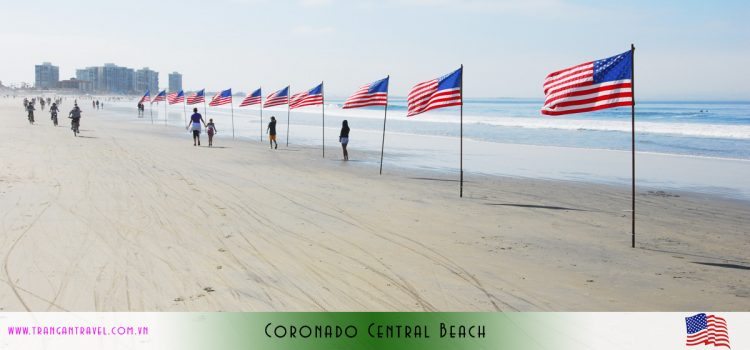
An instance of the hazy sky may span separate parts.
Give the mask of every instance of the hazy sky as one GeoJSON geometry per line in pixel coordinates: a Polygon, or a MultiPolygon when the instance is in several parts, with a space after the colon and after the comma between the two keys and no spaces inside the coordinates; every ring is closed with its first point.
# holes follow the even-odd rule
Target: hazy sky
{"type": "Polygon", "coordinates": [[[483,0],[392,0],[366,1],[322,0],[100,1],[39,1],[3,1],[0,44],[3,53],[0,78],[4,83],[34,80],[34,64],[49,61],[60,67],[61,78],[73,77],[75,69],[109,62],[133,68],[148,66],[160,72],[160,84],[166,86],[166,73],[178,71],[184,74],[184,88],[217,90],[230,87],[244,92],[262,85],[265,94],[291,83],[293,92],[312,87],[324,79],[329,96],[346,96],[363,84],[391,74],[391,94],[404,96],[413,84],[448,73],[463,63],[465,67],[464,85],[466,97],[542,97],[541,81],[551,71],[627,51],[631,42],[636,44],[636,97],[648,99],[750,99],[750,1],[661,1],[483,0]]]}

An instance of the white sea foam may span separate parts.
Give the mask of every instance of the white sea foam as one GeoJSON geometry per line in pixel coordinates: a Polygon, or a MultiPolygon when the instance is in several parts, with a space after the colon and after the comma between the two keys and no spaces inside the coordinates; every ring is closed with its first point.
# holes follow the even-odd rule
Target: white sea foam
{"type": "MultiPolygon", "coordinates": [[[[572,117],[504,117],[476,116],[464,115],[464,124],[477,124],[504,127],[514,127],[530,129],[546,129],[631,132],[631,123],[629,118],[621,120],[610,120],[584,119],[572,117]]],[[[750,125],[713,124],[668,122],[639,122],[636,115],[636,132],[641,133],[676,135],[696,137],[734,139],[750,139],[750,125]]],[[[353,109],[345,110],[334,104],[327,104],[325,114],[351,118],[383,119],[383,111],[361,109],[353,109]]],[[[455,114],[432,113],[409,118],[412,122],[455,123],[460,122],[455,114]]],[[[389,120],[406,119],[406,111],[388,111],[389,120]]],[[[307,113],[316,114],[321,112],[312,110],[298,110],[293,113],[307,113]]]]}

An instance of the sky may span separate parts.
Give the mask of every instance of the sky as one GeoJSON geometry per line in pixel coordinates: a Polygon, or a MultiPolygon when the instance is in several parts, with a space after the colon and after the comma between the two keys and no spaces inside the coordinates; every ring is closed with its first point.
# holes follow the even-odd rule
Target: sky
{"type": "Polygon", "coordinates": [[[391,95],[405,96],[414,84],[444,75],[464,64],[464,92],[466,97],[500,97],[543,98],[542,81],[550,72],[588,61],[608,57],[628,50],[635,43],[635,89],[637,99],[689,99],[750,100],[750,20],[750,1],[685,1],[463,0],[260,0],[64,1],[41,0],[30,2],[2,1],[0,81],[6,83],[34,81],[34,65],[47,61],[60,67],[61,79],[73,77],[77,68],[113,63],[133,68],[149,67],[160,72],[160,85],[165,88],[169,71],[182,72],[185,89],[250,91],[262,85],[264,95],[290,84],[293,92],[314,87],[320,80],[325,82],[327,96],[344,98],[363,84],[391,75],[391,95]]]}

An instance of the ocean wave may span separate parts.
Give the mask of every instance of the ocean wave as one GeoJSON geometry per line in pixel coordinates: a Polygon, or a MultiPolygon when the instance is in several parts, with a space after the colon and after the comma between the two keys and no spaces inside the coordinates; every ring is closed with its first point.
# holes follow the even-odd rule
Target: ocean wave
{"type": "MultiPolygon", "coordinates": [[[[566,117],[500,117],[464,115],[464,124],[469,125],[485,125],[499,127],[512,127],[528,129],[546,129],[592,131],[631,132],[630,118],[625,118],[621,120],[603,119],[585,119],[566,117]]],[[[636,114],[636,132],[643,133],[675,135],[695,137],[733,139],[750,139],[750,125],[704,123],[692,122],[675,122],[639,121],[636,114]]],[[[446,123],[455,124],[459,123],[459,117],[455,114],[433,113],[407,118],[404,110],[392,110],[389,105],[388,120],[408,120],[412,122],[446,123]]],[[[325,113],[343,117],[354,118],[383,119],[382,107],[370,109],[342,109],[336,104],[328,104],[325,113]]]]}

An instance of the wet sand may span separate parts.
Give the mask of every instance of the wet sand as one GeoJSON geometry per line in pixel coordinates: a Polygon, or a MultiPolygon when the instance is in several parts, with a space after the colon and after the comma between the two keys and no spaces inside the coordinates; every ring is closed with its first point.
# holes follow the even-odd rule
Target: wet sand
{"type": "MultiPolygon", "coordinates": [[[[750,310],[750,204],[693,193],[651,189],[638,191],[637,249],[630,248],[630,200],[628,188],[572,182],[481,176],[468,173],[464,199],[458,198],[458,186],[448,174],[391,168],[381,177],[374,166],[364,162],[342,162],[338,145],[328,148],[327,159],[321,159],[320,150],[291,145],[272,152],[264,142],[232,141],[230,132],[221,128],[214,148],[194,147],[185,129],[133,123],[134,114],[84,108],[81,138],[74,138],[63,117],[62,126],[54,128],[46,112],[38,111],[37,126],[27,124],[20,99],[0,99],[0,154],[1,270],[0,307],[4,311],[294,311],[298,310],[383,311],[432,310],[451,311],[593,311],[750,310]]],[[[350,146],[353,161],[358,158],[356,147],[350,146]]]]}

